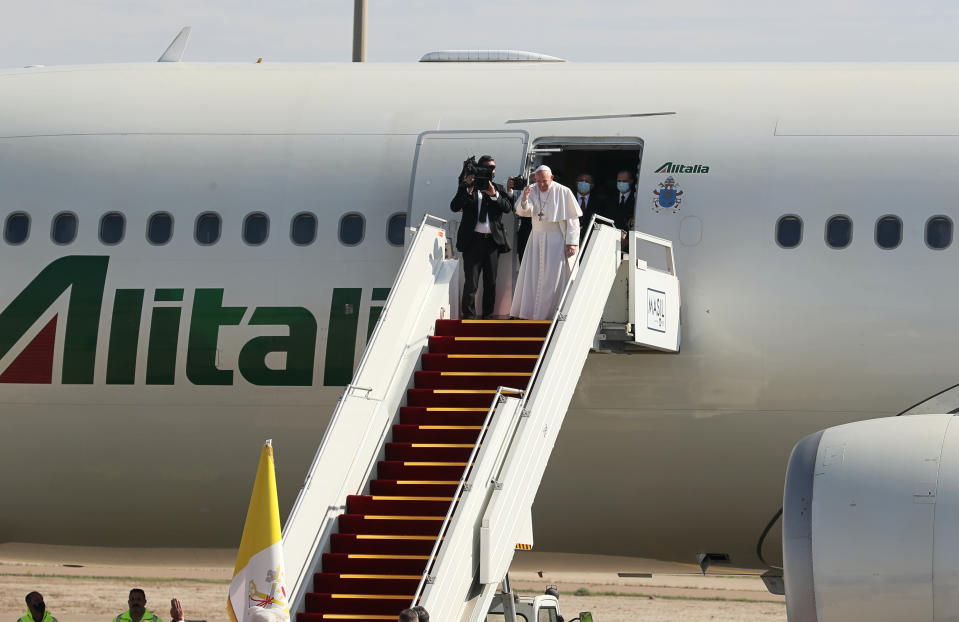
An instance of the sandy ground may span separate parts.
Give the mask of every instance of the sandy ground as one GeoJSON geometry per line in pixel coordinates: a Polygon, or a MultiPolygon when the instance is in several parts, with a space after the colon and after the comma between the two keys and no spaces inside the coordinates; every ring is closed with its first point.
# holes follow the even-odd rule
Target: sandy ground
{"type": "MultiPolygon", "coordinates": [[[[224,605],[234,560],[234,551],[194,549],[131,550],[9,544],[0,544],[0,622],[12,622],[25,613],[23,595],[32,590],[41,591],[52,614],[62,622],[106,622],[126,609],[126,597],[130,587],[142,587],[148,596],[148,607],[169,621],[169,598],[178,597],[183,603],[188,620],[227,621],[224,605]]],[[[691,566],[617,557],[549,554],[535,552],[518,554],[511,573],[514,588],[522,593],[541,592],[547,584],[555,584],[561,592],[560,606],[567,620],[584,611],[592,611],[596,622],[675,621],[691,622],[710,621],[786,621],[784,597],[769,594],[758,577],[750,575],[708,576],[695,575],[691,566]],[[651,572],[653,578],[622,578],[617,572],[651,572]]]]}

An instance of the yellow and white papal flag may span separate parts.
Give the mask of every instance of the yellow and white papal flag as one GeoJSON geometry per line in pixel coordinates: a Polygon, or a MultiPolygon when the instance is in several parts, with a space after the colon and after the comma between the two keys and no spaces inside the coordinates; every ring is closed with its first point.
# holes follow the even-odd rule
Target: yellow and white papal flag
{"type": "Polygon", "coordinates": [[[227,610],[232,622],[287,622],[290,618],[288,600],[289,596],[285,583],[285,574],[273,457],[271,441],[267,440],[263,447],[240,545],[233,578],[230,585],[227,610]]]}

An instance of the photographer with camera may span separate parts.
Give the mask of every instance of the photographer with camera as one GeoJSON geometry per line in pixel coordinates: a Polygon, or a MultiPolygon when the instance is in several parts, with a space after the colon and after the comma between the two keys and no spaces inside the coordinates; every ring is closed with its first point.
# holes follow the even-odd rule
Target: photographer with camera
{"type": "Polygon", "coordinates": [[[496,296],[496,276],[499,254],[510,251],[502,219],[503,214],[512,212],[512,203],[506,189],[492,181],[495,174],[495,162],[493,156],[483,155],[477,161],[472,157],[465,161],[459,177],[458,191],[450,203],[451,211],[463,213],[457,234],[456,247],[463,255],[465,279],[460,314],[462,319],[476,319],[475,299],[480,277],[483,283],[482,320],[493,316],[496,296]]]}

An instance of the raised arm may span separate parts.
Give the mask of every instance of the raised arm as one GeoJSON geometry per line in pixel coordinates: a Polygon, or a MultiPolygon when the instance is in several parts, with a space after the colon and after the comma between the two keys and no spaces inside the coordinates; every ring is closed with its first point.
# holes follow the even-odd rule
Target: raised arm
{"type": "Polygon", "coordinates": [[[450,209],[454,212],[458,212],[462,211],[464,207],[471,200],[475,201],[474,197],[468,192],[465,185],[460,185],[450,204],[450,209]]]}
{"type": "Polygon", "coordinates": [[[520,200],[515,203],[514,210],[516,214],[522,217],[532,217],[532,206],[530,203],[529,198],[532,186],[527,186],[521,195],[520,200]]]}

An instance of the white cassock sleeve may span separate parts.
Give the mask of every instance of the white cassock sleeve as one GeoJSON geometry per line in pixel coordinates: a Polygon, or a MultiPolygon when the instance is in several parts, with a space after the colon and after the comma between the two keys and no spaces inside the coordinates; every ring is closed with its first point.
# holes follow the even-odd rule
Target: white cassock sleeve
{"type": "Polygon", "coordinates": [[[528,199],[523,201],[521,197],[521,199],[515,203],[515,208],[514,210],[517,215],[523,217],[532,217],[532,206],[528,199]]]}
{"type": "Polygon", "coordinates": [[[563,187],[563,193],[559,199],[561,203],[562,215],[571,217],[563,219],[564,224],[562,228],[565,232],[565,245],[571,245],[578,246],[580,239],[580,230],[579,217],[583,215],[574,195],[570,189],[563,187]]]}
{"type": "Polygon", "coordinates": [[[566,226],[562,227],[565,229],[565,245],[571,245],[578,246],[580,242],[580,226],[578,218],[574,218],[564,221],[566,226]]]}

